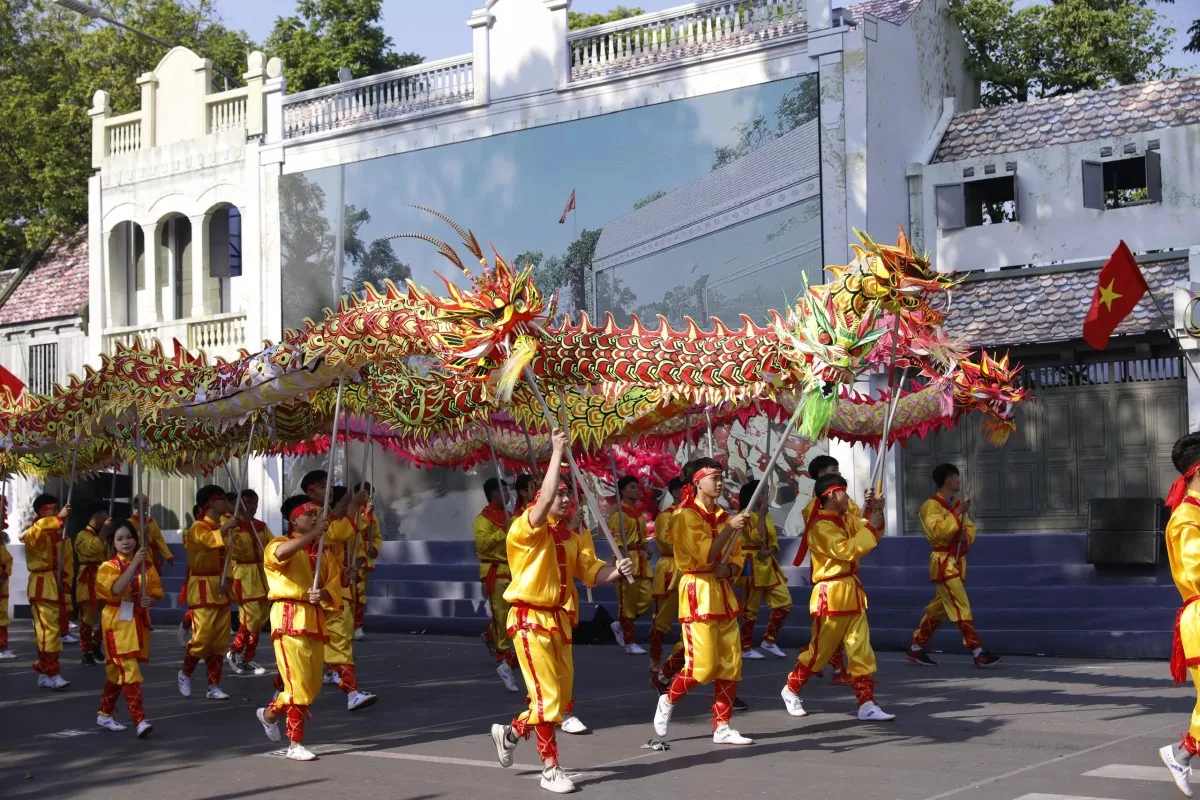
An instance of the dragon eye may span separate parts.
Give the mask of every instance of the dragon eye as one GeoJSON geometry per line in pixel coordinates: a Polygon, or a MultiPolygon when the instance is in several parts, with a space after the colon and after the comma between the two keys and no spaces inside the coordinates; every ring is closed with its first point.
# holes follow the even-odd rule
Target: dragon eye
{"type": "Polygon", "coordinates": [[[818,342],[823,345],[827,346],[832,344],[833,340],[831,336],[827,333],[823,332],[818,335],[818,342]]]}

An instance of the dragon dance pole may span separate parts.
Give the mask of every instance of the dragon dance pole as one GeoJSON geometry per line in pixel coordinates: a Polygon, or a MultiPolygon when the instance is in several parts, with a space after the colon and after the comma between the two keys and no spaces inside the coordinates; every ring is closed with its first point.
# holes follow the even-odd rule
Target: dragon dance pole
{"type": "MultiPolygon", "coordinates": [[[[561,386],[556,389],[557,391],[560,403],[559,411],[560,417],[560,422],[564,430],[570,431],[567,409],[567,403],[565,393],[561,386]]],[[[574,476],[572,476],[572,485],[573,503],[576,508],[580,507],[580,487],[578,482],[574,480],[574,476]]],[[[586,599],[589,604],[594,603],[592,586],[585,586],[586,599]]],[[[591,535],[589,530],[588,536],[590,539],[591,535]]]]}
{"type": "MultiPolygon", "coordinates": [[[[225,469],[237,495],[233,512],[235,519],[242,509],[242,492],[248,480],[249,462],[257,421],[255,417],[250,425],[249,439],[244,457],[241,478],[240,482],[234,480],[232,473],[229,469],[227,461],[225,464],[225,469]]],[[[221,577],[221,583],[225,582],[228,572],[232,551],[232,542],[226,544],[226,552],[221,577]]],[[[252,525],[250,535],[252,540],[257,539],[252,525]]]]}
{"type": "MultiPolygon", "coordinates": [[[[79,449],[79,444],[77,441],[73,450],[70,477],[70,482],[67,489],[65,506],[70,506],[72,493],[74,487],[79,449]]],[[[67,540],[66,533],[66,522],[64,519],[63,530],[63,534],[58,546],[56,555],[58,564],[62,565],[64,562],[63,550],[67,540]]],[[[57,571],[58,592],[60,600],[65,597],[64,592],[64,583],[61,567],[57,571]]]]}
{"type": "Polygon", "coordinates": [[[713,436],[713,430],[710,410],[707,406],[705,409],[707,436],[707,441],[708,457],[713,459],[715,451],[713,436]]]}
{"type": "Polygon", "coordinates": [[[609,456],[610,468],[613,476],[614,484],[615,498],[621,542],[627,544],[628,542],[620,492],[620,478],[615,460],[614,449],[610,446],[609,451],[609,456]]]}
{"type": "Polygon", "coordinates": [[[147,569],[149,533],[149,521],[147,517],[147,510],[143,501],[143,470],[142,433],[140,419],[140,415],[136,420],[135,448],[136,470],[136,482],[138,513],[141,530],[139,549],[147,552],[142,564],[141,577],[141,589],[142,597],[146,597],[147,585],[147,569]]]}
{"type": "Polygon", "coordinates": [[[496,478],[499,484],[502,502],[501,506],[504,512],[506,530],[511,521],[505,501],[504,484],[504,479],[502,469],[495,449],[491,430],[489,425],[483,425],[496,478]]]}
{"type": "MultiPolygon", "coordinates": [[[[898,393],[896,389],[895,366],[897,361],[901,319],[899,313],[895,313],[892,331],[891,351],[888,368],[888,386],[893,392],[893,396],[888,399],[895,403],[898,393]]],[[[891,422],[891,403],[890,401],[885,413],[884,429],[877,455],[875,464],[872,469],[870,486],[875,488],[881,480],[882,474],[882,463],[886,455],[888,444],[887,440],[891,422]]]]}
{"type": "Polygon", "coordinates": [[[526,442],[527,452],[532,469],[531,477],[536,478],[538,470],[537,460],[530,435],[527,426],[521,422],[521,427],[526,442]]]}
{"type": "MultiPolygon", "coordinates": [[[[371,413],[368,411],[365,417],[366,431],[362,467],[360,474],[360,486],[366,490],[367,478],[367,468],[371,451],[372,425],[371,413]]],[[[361,512],[361,507],[356,512],[354,522],[354,536],[349,573],[352,577],[357,575],[359,540],[359,523],[361,512]]],[[[357,579],[355,579],[355,587],[357,587],[357,579]]],[[[370,537],[368,537],[368,548],[369,546],[370,537]]]]}
{"type": "MultiPolygon", "coordinates": [[[[322,511],[322,519],[328,514],[331,496],[334,462],[336,454],[336,438],[341,410],[344,387],[345,375],[339,377],[331,435],[329,454],[326,473],[327,474],[322,511]]],[[[314,570],[314,576],[312,589],[316,592],[320,587],[321,562],[325,539],[325,533],[323,530],[318,541],[318,545],[314,570]]]]}
{"type": "MultiPolygon", "coordinates": [[[[768,462],[764,475],[770,475],[783,452],[792,432],[800,417],[802,405],[798,401],[796,407],[784,430],[779,441],[768,462]]],[[[754,508],[766,484],[766,480],[761,480],[757,485],[745,509],[741,509],[739,513],[745,513],[754,508]]],[[[730,540],[723,553],[719,563],[726,564],[731,556],[734,545],[740,537],[735,534],[730,540]]]]}
{"type": "MultiPolygon", "coordinates": [[[[576,482],[580,484],[589,508],[613,552],[616,559],[622,559],[626,557],[623,551],[616,542],[605,521],[601,516],[594,497],[587,487],[583,485],[582,476],[569,445],[565,452],[572,475],[576,482]]],[[[540,390],[537,386],[532,369],[527,364],[524,368],[524,375],[543,412],[544,417],[552,432],[556,427],[555,420],[540,390]]],[[[632,584],[634,579],[631,575],[626,577],[627,581],[632,584]]]]}
{"type": "Polygon", "coordinates": [[[110,519],[113,517],[115,509],[115,500],[119,463],[114,449],[114,454],[108,511],[108,515],[110,519]]]}

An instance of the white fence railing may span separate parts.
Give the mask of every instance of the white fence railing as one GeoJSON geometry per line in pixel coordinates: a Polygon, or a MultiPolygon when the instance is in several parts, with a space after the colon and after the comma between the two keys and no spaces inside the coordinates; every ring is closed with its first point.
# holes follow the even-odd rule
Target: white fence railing
{"type": "Polygon", "coordinates": [[[209,134],[227,130],[248,128],[248,107],[249,93],[246,88],[238,88],[206,96],[205,103],[207,130],[209,134]]]}
{"type": "Polygon", "coordinates": [[[468,54],[343,83],[284,96],[284,136],[289,139],[370,121],[424,112],[442,107],[470,102],[474,97],[474,56],[468,54]]]}
{"type": "Polygon", "coordinates": [[[141,149],[142,139],[142,112],[138,111],[127,114],[110,118],[105,121],[105,155],[109,156],[120,155],[133,152],[141,149]]]}
{"type": "Polygon", "coordinates": [[[140,338],[143,345],[147,345],[158,336],[158,325],[142,325],[109,329],[103,336],[104,352],[109,355],[115,354],[117,343],[126,346],[132,346],[135,340],[140,338]]]}
{"type": "Polygon", "coordinates": [[[187,347],[193,351],[202,350],[215,354],[225,356],[245,345],[246,315],[241,313],[226,313],[188,322],[187,331],[187,347]]]}
{"type": "Polygon", "coordinates": [[[580,80],[653,66],[659,63],[787,36],[805,31],[804,0],[711,0],[573,32],[567,36],[571,62],[571,80],[580,80]]]}

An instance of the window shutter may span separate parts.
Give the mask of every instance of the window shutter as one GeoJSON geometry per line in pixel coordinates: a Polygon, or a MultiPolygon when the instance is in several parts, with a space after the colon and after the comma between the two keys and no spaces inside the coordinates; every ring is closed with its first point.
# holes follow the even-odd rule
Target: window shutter
{"type": "Polygon", "coordinates": [[[1082,161],[1082,170],[1083,206],[1090,209],[1104,210],[1106,206],[1105,202],[1104,189],[1103,164],[1099,162],[1089,161],[1082,161]]]}
{"type": "Polygon", "coordinates": [[[1162,203],[1161,155],[1158,151],[1147,150],[1145,154],[1145,162],[1147,197],[1150,203],[1162,203]]]}
{"type": "Polygon", "coordinates": [[[965,203],[963,185],[959,184],[940,185],[935,187],[935,197],[938,225],[940,230],[951,230],[965,227],[965,203]]]}

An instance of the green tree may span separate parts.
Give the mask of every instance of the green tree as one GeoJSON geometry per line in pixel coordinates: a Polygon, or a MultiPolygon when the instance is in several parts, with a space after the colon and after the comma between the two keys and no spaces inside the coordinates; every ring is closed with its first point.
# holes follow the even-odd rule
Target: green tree
{"type": "Polygon", "coordinates": [[[777,107],[774,120],[769,120],[766,115],[760,115],[748,123],[738,122],[733,126],[734,144],[715,147],[712,169],[716,170],[745,156],[762,146],[788,133],[817,117],[819,101],[819,86],[816,76],[811,75],[803,78],[781,98],[777,107]]]}
{"type": "Polygon", "coordinates": [[[951,12],[963,32],[968,48],[967,67],[982,84],[981,103],[993,106],[1108,86],[1135,83],[1173,75],[1174,71],[1163,64],[1174,30],[1159,25],[1157,12],[1146,6],[1145,0],[1055,0],[1049,5],[1036,4],[1016,10],[1013,0],[951,0],[951,12]]]}
{"type": "Polygon", "coordinates": [[[645,13],[644,9],[637,7],[627,7],[620,5],[605,13],[593,13],[589,14],[571,11],[568,15],[568,25],[570,30],[575,30],[592,27],[637,16],[645,13]]]}
{"type": "Polygon", "coordinates": [[[298,0],[295,16],[278,17],[265,45],[269,53],[282,59],[289,93],[337,83],[339,68],[348,67],[355,78],[376,74],[422,63],[422,57],[413,53],[398,53],[393,50],[394,40],[385,33],[381,24],[381,0],[298,0]]]}
{"type": "MultiPolygon", "coordinates": [[[[114,113],[125,113],[141,106],[137,76],[154,68],[165,53],[162,47],[136,35],[65,11],[47,0],[0,0],[0,120],[0,216],[0,267],[17,264],[25,253],[52,237],[72,232],[87,220],[87,180],[93,173],[90,154],[91,122],[87,112],[98,89],[109,91],[114,113]]],[[[227,29],[219,23],[212,0],[195,0],[186,6],[172,0],[95,0],[105,14],[164,40],[192,48],[232,75],[240,75],[246,68],[246,55],[254,47],[244,33],[227,29]]]]}
{"type": "Polygon", "coordinates": [[[389,239],[381,238],[368,242],[359,235],[360,228],[371,220],[370,212],[365,208],[361,208],[348,204],[345,208],[345,224],[343,246],[344,259],[343,276],[346,292],[361,292],[365,283],[370,283],[377,289],[383,289],[385,278],[398,285],[411,278],[411,268],[397,257],[389,239]]]}
{"type": "Polygon", "coordinates": [[[633,210],[639,210],[644,207],[667,195],[668,192],[661,190],[657,190],[636,201],[633,205],[633,210]]]}

